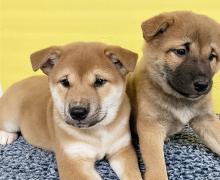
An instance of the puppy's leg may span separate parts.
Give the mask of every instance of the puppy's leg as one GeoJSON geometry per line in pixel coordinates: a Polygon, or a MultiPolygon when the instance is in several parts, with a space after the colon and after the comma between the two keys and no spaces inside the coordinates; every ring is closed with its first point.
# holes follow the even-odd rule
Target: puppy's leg
{"type": "Polygon", "coordinates": [[[129,145],[121,150],[117,153],[112,155],[113,156],[108,157],[110,164],[113,169],[121,180],[140,180],[142,179],[140,171],[138,165],[138,161],[133,147],[130,143],[129,145]]]}
{"type": "Polygon", "coordinates": [[[95,160],[80,156],[75,157],[71,157],[71,156],[60,151],[61,152],[56,152],[56,158],[58,165],[59,175],[61,180],[100,180],[102,179],[95,169],[95,160]]]}
{"type": "Polygon", "coordinates": [[[190,124],[191,126],[200,137],[207,146],[213,151],[219,155],[220,155],[220,119],[219,121],[216,115],[208,115],[206,116],[197,118],[192,120],[190,124]]]}
{"type": "Polygon", "coordinates": [[[2,111],[0,109],[0,145],[5,145],[10,144],[17,139],[18,136],[16,132],[20,131],[19,130],[19,128],[16,124],[16,122],[10,120],[10,116],[7,117],[5,114],[1,114],[2,111]]]}
{"type": "Polygon", "coordinates": [[[167,174],[163,148],[165,137],[166,139],[166,132],[165,127],[164,127],[156,121],[143,119],[138,119],[137,122],[137,128],[139,139],[141,153],[146,167],[146,171],[144,175],[144,179],[147,180],[166,180],[168,179],[167,174]]]}
{"type": "Polygon", "coordinates": [[[16,102],[12,103],[11,101],[13,100],[7,98],[7,97],[4,96],[0,98],[0,145],[5,145],[10,144],[17,139],[18,136],[16,132],[20,131],[19,130],[19,128],[17,118],[17,113],[15,105],[16,107],[16,102]]]}
{"type": "Polygon", "coordinates": [[[0,145],[5,145],[10,144],[17,139],[18,136],[16,132],[20,131],[19,130],[19,128],[14,121],[10,119],[10,116],[7,116],[7,113],[5,114],[4,115],[0,109],[0,145]]]}

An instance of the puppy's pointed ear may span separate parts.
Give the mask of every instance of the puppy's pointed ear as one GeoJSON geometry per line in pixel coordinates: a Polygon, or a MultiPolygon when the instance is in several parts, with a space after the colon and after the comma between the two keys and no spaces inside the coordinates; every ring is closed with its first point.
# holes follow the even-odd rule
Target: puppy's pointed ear
{"type": "Polygon", "coordinates": [[[138,56],[139,55],[129,50],[122,48],[118,46],[108,46],[104,51],[105,54],[115,66],[119,72],[123,75],[125,75],[129,72],[133,72],[135,68],[137,62],[138,56]]]}
{"type": "Polygon", "coordinates": [[[169,14],[164,13],[164,14],[159,15],[152,18],[143,22],[141,26],[143,32],[143,36],[146,41],[148,41],[152,40],[152,39],[160,34],[163,34],[170,26],[174,24],[174,19],[172,16],[171,18],[169,14]]]}
{"type": "Polygon", "coordinates": [[[54,66],[59,60],[61,54],[61,50],[60,48],[56,46],[54,46],[35,52],[30,56],[32,67],[33,70],[36,71],[39,69],[41,69],[44,73],[48,75],[51,70],[54,66]]]}

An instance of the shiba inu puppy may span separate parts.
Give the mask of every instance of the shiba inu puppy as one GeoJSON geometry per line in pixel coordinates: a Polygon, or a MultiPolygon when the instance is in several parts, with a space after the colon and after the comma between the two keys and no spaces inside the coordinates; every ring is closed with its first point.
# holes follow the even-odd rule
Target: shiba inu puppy
{"type": "Polygon", "coordinates": [[[130,95],[133,108],[133,116],[136,121],[136,128],[139,138],[141,151],[146,167],[146,172],[144,178],[147,180],[163,180],[168,179],[167,174],[163,148],[164,140],[168,137],[180,131],[188,122],[191,126],[209,148],[220,155],[220,122],[214,112],[212,104],[211,95],[212,80],[214,75],[220,68],[220,24],[204,15],[200,15],[189,12],[180,11],[178,12],[164,13],[145,21],[142,25],[143,35],[146,43],[144,47],[144,54],[130,80],[128,91],[130,95]]]}
{"type": "Polygon", "coordinates": [[[66,180],[70,179],[75,180],[94,180],[101,179],[94,167],[95,161],[106,157],[117,174],[119,178],[127,180],[141,179],[135,152],[131,144],[131,138],[129,128],[130,104],[127,96],[125,92],[126,86],[126,75],[130,72],[134,70],[137,59],[137,54],[117,46],[111,46],[99,43],[92,42],[90,43],[80,42],[62,46],[53,46],[36,52],[31,55],[31,62],[34,71],[41,69],[47,76],[38,76],[29,78],[15,84],[11,87],[6,92],[0,99],[0,144],[4,145],[12,143],[17,137],[17,132],[21,131],[25,139],[31,144],[38,147],[54,151],[56,156],[60,178],[66,180]]]}

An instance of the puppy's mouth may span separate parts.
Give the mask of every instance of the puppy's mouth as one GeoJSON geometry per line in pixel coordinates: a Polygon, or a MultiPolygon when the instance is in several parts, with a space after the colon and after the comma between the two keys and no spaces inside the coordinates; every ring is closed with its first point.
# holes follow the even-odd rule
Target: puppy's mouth
{"type": "Polygon", "coordinates": [[[184,90],[177,87],[171,83],[168,79],[167,82],[172,89],[178,93],[186,98],[191,99],[197,99],[204,95],[208,94],[210,91],[212,87],[212,80],[209,86],[206,91],[200,92],[194,92],[190,93],[188,92],[184,92],[184,90]]]}
{"type": "Polygon", "coordinates": [[[82,129],[87,129],[93,127],[98,124],[106,118],[107,114],[106,112],[101,118],[97,119],[93,120],[95,119],[79,121],[71,119],[72,120],[66,120],[66,123],[69,125],[82,129]]]}

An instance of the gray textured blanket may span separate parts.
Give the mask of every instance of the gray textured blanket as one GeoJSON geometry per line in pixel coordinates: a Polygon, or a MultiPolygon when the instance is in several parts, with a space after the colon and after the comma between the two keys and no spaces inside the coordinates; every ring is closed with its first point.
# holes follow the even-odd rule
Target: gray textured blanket
{"type": "MultiPolygon", "coordinates": [[[[164,147],[169,179],[174,180],[220,180],[220,158],[216,154],[212,152],[207,148],[202,143],[194,133],[190,127],[186,127],[182,132],[169,139],[166,143],[164,147]]],[[[55,158],[53,153],[28,145],[21,135],[14,143],[5,147],[4,148],[0,146],[0,180],[46,180],[58,179],[58,175],[56,163],[55,158]]],[[[105,180],[114,180],[118,179],[114,172],[111,169],[107,161],[106,160],[102,160],[98,162],[97,161],[96,166],[97,170],[103,178],[105,180]]],[[[140,165],[142,170],[144,169],[142,162],[140,165]]]]}

